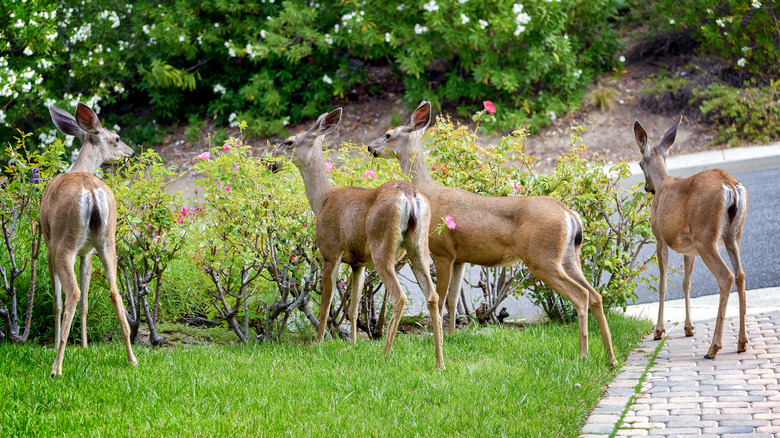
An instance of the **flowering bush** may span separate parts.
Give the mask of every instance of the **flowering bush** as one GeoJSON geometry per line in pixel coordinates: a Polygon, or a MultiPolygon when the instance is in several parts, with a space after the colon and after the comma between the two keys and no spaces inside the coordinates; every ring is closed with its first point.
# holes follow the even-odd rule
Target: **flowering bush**
{"type": "Polygon", "coordinates": [[[656,16],[660,21],[661,28],[682,29],[691,29],[702,44],[703,51],[719,56],[735,69],[748,71],[752,75],[761,77],[776,78],[780,71],[780,25],[777,20],[780,15],[780,3],[775,1],[757,0],[728,0],[715,3],[707,0],[664,0],[655,2],[656,16]]]}
{"type": "MultiPolygon", "coordinates": [[[[578,104],[584,88],[594,75],[613,66],[612,56],[619,45],[610,20],[616,12],[616,0],[578,1],[397,0],[370,4],[325,0],[315,3],[300,0],[272,1],[196,2],[192,0],[119,2],[45,1],[15,2],[0,5],[0,12],[9,18],[0,22],[0,126],[23,129],[48,144],[56,137],[45,108],[55,104],[66,109],[81,99],[107,120],[108,126],[118,122],[131,134],[124,136],[138,142],[148,141],[157,120],[167,123],[191,118],[215,118],[219,124],[233,126],[246,119],[248,132],[264,134],[280,132],[289,121],[319,115],[334,96],[349,97],[358,84],[372,85],[367,65],[389,65],[405,84],[408,102],[428,99],[435,103],[458,102],[460,112],[468,114],[483,95],[505,106],[495,125],[512,128],[528,123],[534,128],[545,122],[551,112],[561,113],[578,104]],[[140,110],[150,104],[153,110],[149,117],[140,110]]],[[[1,129],[0,142],[12,141],[11,130],[1,129]]]]}

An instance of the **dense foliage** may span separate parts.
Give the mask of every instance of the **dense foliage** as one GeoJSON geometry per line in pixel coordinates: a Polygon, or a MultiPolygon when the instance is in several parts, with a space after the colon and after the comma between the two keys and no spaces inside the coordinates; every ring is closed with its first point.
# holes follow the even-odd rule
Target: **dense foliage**
{"type": "Polygon", "coordinates": [[[577,106],[584,88],[595,74],[611,68],[619,43],[612,29],[617,1],[475,0],[398,0],[376,3],[287,0],[278,2],[177,0],[163,3],[147,0],[131,2],[113,0],[97,2],[33,0],[0,5],[0,82],[0,142],[11,141],[13,127],[32,133],[47,145],[53,141],[56,131],[46,123],[46,107],[53,104],[68,109],[81,99],[100,114],[101,107],[111,107],[106,122],[123,126],[135,142],[149,141],[157,123],[168,124],[180,120],[214,118],[223,126],[245,119],[250,133],[273,133],[281,131],[286,123],[317,115],[329,107],[332,97],[355,97],[356,88],[369,93],[375,84],[369,76],[369,66],[386,66],[403,82],[409,103],[425,98],[437,105],[454,101],[462,114],[469,114],[478,100],[486,97],[504,105],[496,125],[511,128],[529,123],[534,129],[556,114],[577,106]]]}

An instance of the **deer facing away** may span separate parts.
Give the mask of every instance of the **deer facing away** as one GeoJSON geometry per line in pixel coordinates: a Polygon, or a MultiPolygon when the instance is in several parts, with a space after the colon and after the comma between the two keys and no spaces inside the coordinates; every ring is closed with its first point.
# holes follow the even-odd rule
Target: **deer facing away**
{"type": "Polygon", "coordinates": [[[557,200],[545,196],[523,197],[495,197],[479,195],[456,188],[443,186],[432,180],[425,163],[421,138],[430,121],[431,103],[424,100],[413,113],[408,124],[392,129],[369,145],[369,151],[381,158],[397,158],[403,171],[430,200],[433,218],[440,218],[450,215],[457,224],[456,228],[440,234],[429,233],[429,244],[437,274],[437,291],[442,309],[446,296],[450,318],[449,333],[455,329],[457,301],[467,263],[489,266],[506,266],[522,260],[534,275],[573,303],[577,312],[580,334],[579,357],[584,357],[588,351],[588,307],[592,310],[598,322],[608,360],[612,366],[616,366],[608,324],[604,314],[601,296],[587,281],[582,271],[579,254],[582,237],[582,226],[579,216],[557,200]]]}
{"type": "Polygon", "coordinates": [[[111,189],[93,173],[103,162],[114,162],[133,155],[132,149],[122,142],[117,134],[103,128],[96,114],[84,104],[78,103],[75,117],[64,110],[52,106],[48,109],[55,125],[63,133],[81,138],[83,144],[76,161],[68,173],[58,175],[48,183],[43,193],[40,214],[40,221],[48,254],[48,264],[51,283],[54,287],[55,337],[56,356],[51,371],[51,377],[62,373],[62,365],[65,348],[78,301],[81,296],[82,336],[82,345],[86,347],[87,295],[92,264],[92,253],[96,252],[102,262],[109,285],[112,303],[119,320],[127,353],[128,361],[133,365],[137,364],[129,338],[130,331],[121,297],[118,292],[116,281],[117,261],[115,243],[116,221],[116,202],[111,189]],[[81,287],[77,282],[74,270],[76,257],[81,257],[80,272],[81,287]],[[65,296],[64,316],[62,316],[62,292],[65,296]]]}
{"type": "Polygon", "coordinates": [[[429,202],[413,185],[404,181],[390,181],[375,189],[367,189],[351,187],[337,188],[329,180],[325,171],[321,139],[339,125],[342,112],[339,108],[321,116],[310,129],[290,137],[274,152],[278,155],[286,155],[299,170],[304,182],[306,196],[316,216],[315,233],[316,243],[324,260],[322,278],[322,297],[319,317],[318,340],[323,339],[340,263],[345,263],[352,267],[349,315],[352,341],[356,340],[356,326],[366,267],[375,266],[379,276],[392,298],[393,312],[386,338],[384,354],[389,354],[407,299],[394,270],[395,263],[405,251],[418,283],[425,294],[432,321],[437,367],[443,371],[442,332],[438,301],[428,267],[429,253],[427,238],[431,214],[429,202]]]}
{"type": "Polygon", "coordinates": [[[741,262],[740,250],[742,234],[747,212],[748,196],[746,188],[732,176],[720,169],[705,170],[689,178],[670,177],[667,172],[666,159],[675,139],[680,120],[666,133],[657,147],[647,147],[647,133],[637,120],[634,125],[635,138],[642,156],[640,165],[646,177],[645,190],[654,194],[651,209],[651,226],[657,242],[657,254],[660,273],[659,288],[659,312],[654,337],[657,341],[664,333],[663,309],[666,290],[666,272],[669,248],[684,255],[684,273],[683,286],[686,314],[684,329],[686,336],[692,336],[694,332],[690,317],[690,297],[691,275],[696,255],[700,256],[705,264],[718,281],[720,296],[716,325],[711,344],[705,358],[714,358],[722,346],[722,331],[728,299],[732,286],[736,280],[739,303],[740,324],[737,351],[744,352],[748,341],[745,329],[745,276],[741,262]],[[736,276],[732,273],[719,253],[719,247],[724,244],[736,276]]]}

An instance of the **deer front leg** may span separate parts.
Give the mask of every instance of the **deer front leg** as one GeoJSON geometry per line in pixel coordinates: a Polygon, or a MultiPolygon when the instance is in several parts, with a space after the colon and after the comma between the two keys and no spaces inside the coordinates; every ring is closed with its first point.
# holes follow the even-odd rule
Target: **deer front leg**
{"type": "Polygon", "coordinates": [[[457,308],[466,267],[466,263],[454,263],[452,271],[447,300],[448,310],[450,317],[449,334],[454,333],[457,323],[457,308]]]}
{"type": "Polygon", "coordinates": [[[336,276],[338,269],[339,262],[334,263],[326,261],[323,265],[322,280],[322,292],[319,316],[319,325],[317,333],[317,338],[320,342],[323,340],[328,321],[330,308],[333,294],[336,282],[336,276]]]}
{"type": "Polygon", "coordinates": [[[88,293],[92,268],[92,252],[86,255],[81,257],[80,270],[80,280],[81,298],[79,310],[81,317],[81,342],[82,348],[87,348],[88,344],[87,333],[88,296],[88,293]]]}
{"type": "Polygon", "coordinates": [[[361,266],[353,266],[350,283],[351,284],[349,313],[351,325],[351,339],[354,344],[356,342],[357,332],[357,323],[364,280],[365,267],[361,266]]]}
{"type": "Polygon", "coordinates": [[[720,295],[719,301],[718,312],[716,319],[716,325],[711,344],[705,358],[710,359],[714,359],[717,353],[722,347],[722,334],[728,300],[731,289],[734,282],[734,276],[718,252],[718,248],[714,243],[710,242],[708,246],[699,250],[699,254],[705,264],[710,270],[716,278],[718,282],[720,295]]]}
{"type": "Polygon", "coordinates": [[[657,322],[654,335],[654,340],[660,340],[665,332],[663,311],[666,291],[666,272],[668,260],[668,246],[656,235],[657,243],[657,254],[659,270],[659,285],[658,289],[659,295],[659,305],[657,322]]]}
{"type": "Polygon", "coordinates": [[[694,331],[690,315],[690,293],[692,278],[692,271],[695,260],[695,255],[684,255],[684,272],[683,287],[685,306],[686,317],[685,318],[684,331],[686,336],[690,337],[694,335],[694,331]]]}

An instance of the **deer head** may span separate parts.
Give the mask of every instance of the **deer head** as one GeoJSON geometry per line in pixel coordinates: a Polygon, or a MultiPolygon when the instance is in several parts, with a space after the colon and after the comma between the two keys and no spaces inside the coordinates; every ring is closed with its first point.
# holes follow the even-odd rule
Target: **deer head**
{"type": "Polygon", "coordinates": [[[79,102],[77,106],[75,117],[66,111],[53,106],[49,107],[51,118],[57,128],[67,135],[72,135],[81,139],[83,144],[78,157],[71,171],[80,171],[92,173],[103,163],[114,163],[124,158],[132,157],[134,153],[132,149],[122,141],[118,135],[103,127],[97,115],[87,106],[79,102]]]}
{"type": "Polygon", "coordinates": [[[293,162],[296,167],[302,168],[307,166],[313,158],[321,156],[322,137],[335,129],[340,122],[342,114],[342,109],[338,108],[330,112],[322,114],[312,126],[307,130],[289,137],[280,145],[276,151],[275,155],[283,155],[293,162]]]}
{"type": "Polygon", "coordinates": [[[377,157],[386,158],[392,158],[397,157],[410,146],[408,141],[409,136],[417,136],[417,141],[421,138],[425,128],[430,124],[431,108],[431,103],[427,101],[422,101],[418,107],[412,114],[409,122],[405,125],[394,128],[386,132],[385,135],[373,141],[368,147],[369,152],[377,157]]]}
{"type": "Polygon", "coordinates": [[[662,179],[668,175],[666,168],[666,160],[669,150],[674,143],[678,127],[682,119],[680,115],[680,120],[672,127],[666,133],[658,146],[651,148],[647,148],[647,134],[639,121],[635,121],[634,128],[635,138],[642,156],[641,160],[639,164],[643,171],[646,179],[645,188],[647,192],[655,194],[656,186],[660,183],[662,179]]]}

